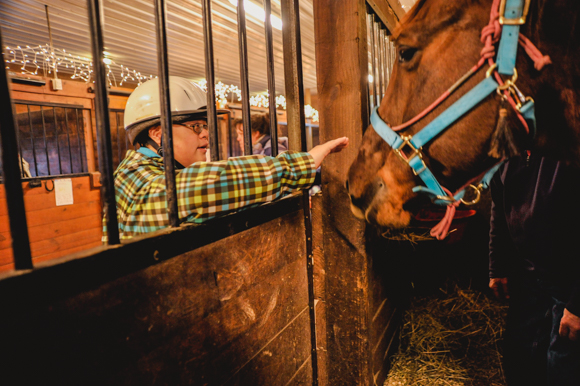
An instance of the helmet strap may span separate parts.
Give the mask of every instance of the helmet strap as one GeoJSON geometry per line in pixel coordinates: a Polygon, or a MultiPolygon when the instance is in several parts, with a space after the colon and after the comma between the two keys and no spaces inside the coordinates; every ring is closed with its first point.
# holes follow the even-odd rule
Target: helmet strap
{"type": "MultiPolygon", "coordinates": [[[[149,137],[147,138],[146,144],[151,146],[156,152],[159,156],[163,157],[163,147],[161,142],[161,145],[157,144],[154,140],[149,137]]],[[[185,168],[182,164],[175,160],[174,159],[174,164],[176,169],[181,169],[185,168]]]]}

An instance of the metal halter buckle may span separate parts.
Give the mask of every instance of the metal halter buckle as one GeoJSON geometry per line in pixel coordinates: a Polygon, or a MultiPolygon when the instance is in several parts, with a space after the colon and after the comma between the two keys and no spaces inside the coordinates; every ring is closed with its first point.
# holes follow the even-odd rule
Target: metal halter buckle
{"type": "Polygon", "coordinates": [[[473,190],[475,193],[475,197],[472,201],[467,201],[462,198],[459,200],[465,205],[472,205],[477,204],[480,200],[481,196],[481,192],[483,188],[483,187],[482,183],[477,186],[471,184],[467,187],[474,189],[473,190]]]}
{"type": "Polygon", "coordinates": [[[525,24],[529,9],[531,0],[525,0],[523,12],[521,17],[517,18],[506,18],[505,16],[506,4],[507,0],[501,0],[499,11],[499,23],[502,25],[521,25],[525,24]]]}
{"type": "Polygon", "coordinates": [[[398,148],[394,149],[395,153],[404,161],[409,164],[412,159],[416,156],[421,160],[422,169],[417,171],[412,167],[413,174],[417,175],[425,170],[427,167],[425,163],[422,158],[421,148],[415,148],[411,142],[412,136],[410,135],[406,136],[402,135],[401,138],[403,142],[398,148]],[[410,150],[409,155],[404,151],[407,146],[410,150]]]}
{"type": "Polygon", "coordinates": [[[516,105],[515,108],[519,111],[524,103],[528,101],[533,101],[532,97],[527,97],[523,95],[523,94],[515,84],[518,77],[517,71],[514,67],[514,73],[511,79],[505,81],[503,85],[498,86],[496,91],[502,98],[507,99],[507,96],[500,92],[507,90],[511,94],[516,105]]]}

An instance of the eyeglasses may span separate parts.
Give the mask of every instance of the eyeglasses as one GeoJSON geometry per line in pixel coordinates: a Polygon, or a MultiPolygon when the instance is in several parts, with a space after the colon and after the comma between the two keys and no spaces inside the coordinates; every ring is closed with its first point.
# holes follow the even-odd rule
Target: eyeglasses
{"type": "Polygon", "coordinates": [[[184,126],[192,130],[197,134],[201,134],[203,130],[208,130],[208,125],[206,124],[202,124],[198,123],[194,124],[180,123],[180,125],[184,126]]]}

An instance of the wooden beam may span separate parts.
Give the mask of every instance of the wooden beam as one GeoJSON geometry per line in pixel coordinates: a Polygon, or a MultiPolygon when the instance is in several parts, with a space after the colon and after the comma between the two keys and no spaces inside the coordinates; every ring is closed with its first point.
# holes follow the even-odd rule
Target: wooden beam
{"type": "Polygon", "coordinates": [[[397,16],[399,20],[406,14],[406,12],[401,4],[402,3],[398,0],[386,0],[386,1],[390,7],[394,11],[397,16]]]}
{"type": "Polygon", "coordinates": [[[321,357],[319,371],[319,385],[382,385],[388,369],[389,344],[397,333],[399,320],[391,300],[387,298],[385,288],[387,268],[379,262],[387,259],[373,250],[368,251],[369,240],[364,222],[355,218],[351,212],[349,197],[344,187],[348,169],[357,155],[364,131],[369,126],[368,103],[367,1],[363,0],[314,0],[315,38],[321,143],[342,136],[349,136],[350,146],[338,156],[328,156],[322,169],[322,204],[314,200],[312,218],[322,223],[322,235],[315,233],[318,245],[321,237],[323,249],[315,249],[315,281],[316,296],[324,305],[317,313],[317,334],[325,333],[326,341],[318,344],[327,349],[321,357]],[[325,319],[324,326],[320,326],[320,319],[325,319]]]}
{"type": "Polygon", "coordinates": [[[368,5],[372,8],[375,13],[386,26],[391,33],[395,28],[398,22],[398,17],[388,3],[383,0],[367,0],[368,5]]]}

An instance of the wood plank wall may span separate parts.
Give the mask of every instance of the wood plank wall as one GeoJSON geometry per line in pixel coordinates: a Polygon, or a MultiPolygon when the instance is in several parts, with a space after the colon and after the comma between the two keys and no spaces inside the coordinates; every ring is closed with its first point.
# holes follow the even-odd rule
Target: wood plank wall
{"type": "MultiPolygon", "coordinates": [[[[99,174],[95,173],[98,164],[94,120],[94,115],[85,110],[83,114],[83,131],[85,142],[85,151],[88,170],[92,175],[72,178],[74,205],[57,206],[54,190],[54,179],[37,180],[42,186],[32,188],[29,181],[23,183],[24,196],[33,260],[36,263],[57,258],[75,252],[101,245],[102,229],[102,217],[99,174]]],[[[44,80],[46,84],[41,86],[11,83],[11,91],[13,100],[54,103],[81,106],[94,112],[94,94],[90,92],[88,83],[76,81],[63,80],[63,89],[55,92],[50,85],[50,78],[38,77],[30,77],[39,80],[44,80]]],[[[4,185],[0,185],[0,272],[13,269],[13,258],[4,189],[4,185]]],[[[128,96],[110,96],[110,108],[124,109],[128,96]]],[[[21,112],[25,112],[24,106],[19,105],[21,112]]],[[[111,133],[115,135],[117,131],[113,128],[111,133]]],[[[57,178],[67,178],[66,175],[57,178]]],[[[33,110],[39,110],[35,106],[33,110]]]]}
{"type": "MultiPolygon", "coordinates": [[[[102,229],[102,217],[99,187],[93,187],[91,176],[72,177],[72,184],[74,205],[56,206],[56,200],[53,179],[41,180],[41,186],[32,188],[29,182],[24,182],[23,187],[27,221],[32,254],[34,263],[48,260],[63,256],[67,254],[101,245],[102,229]]],[[[13,257],[4,186],[0,184],[0,272],[13,269],[13,257]]]]}
{"type": "MultiPolygon", "coordinates": [[[[103,278],[103,283],[90,285],[88,289],[39,301],[34,294],[43,288],[27,288],[24,300],[17,291],[0,291],[0,302],[7,317],[0,318],[0,339],[2,346],[0,357],[1,384],[116,385],[312,385],[311,348],[303,211],[301,207],[283,216],[202,247],[119,277],[103,278]]],[[[101,280],[89,272],[76,269],[92,277],[86,278],[69,277],[57,284],[61,288],[75,287],[75,282],[101,280]]],[[[252,213],[247,211],[231,216],[232,220],[246,224],[252,213]]]]}
{"type": "Polygon", "coordinates": [[[389,265],[380,263],[385,251],[380,256],[367,246],[368,239],[364,223],[352,215],[348,196],[344,187],[347,172],[357,153],[364,131],[369,124],[367,91],[368,65],[366,19],[366,2],[362,0],[314,0],[314,7],[318,89],[321,143],[342,136],[350,137],[350,146],[337,157],[329,157],[325,162],[322,172],[322,198],[321,213],[312,217],[322,219],[323,250],[320,261],[324,268],[317,271],[324,278],[323,295],[326,320],[325,333],[326,384],[334,386],[345,385],[382,385],[388,369],[388,360],[393,340],[397,333],[399,310],[387,293],[389,265]]]}

